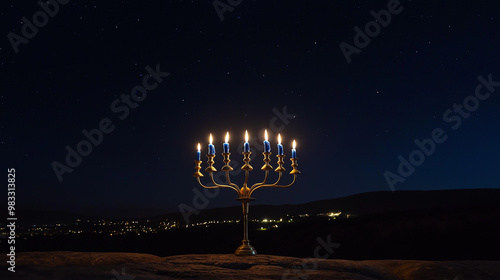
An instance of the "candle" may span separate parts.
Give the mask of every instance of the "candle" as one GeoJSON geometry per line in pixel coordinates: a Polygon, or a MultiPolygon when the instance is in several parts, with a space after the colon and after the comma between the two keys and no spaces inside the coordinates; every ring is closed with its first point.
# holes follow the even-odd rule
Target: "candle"
{"type": "Polygon", "coordinates": [[[296,143],[294,139],[293,143],[292,154],[292,156],[290,157],[294,158],[298,157],[296,155],[296,143]]]}
{"type": "Polygon", "coordinates": [[[228,144],[229,138],[229,132],[227,132],[225,139],[225,143],[223,143],[223,147],[224,153],[229,153],[229,142],[228,144]]]}
{"type": "Polygon", "coordinates": [[[201,159],[201,147],[200,143],[198,143],[197,148],[197,161],[200,161],[201,159]]]}
{"type": "Polygon", "coordinates": [[[278,138],[278,145],[277,143],[278,151],[278,155],[283,155],[283,145],[281,143],[281,137],[279,133],[278,138]]]}
{"type": "Polygon", "coordinates": [[[248,133],[249,132],[245,131],[245,139],[244,148],[244,152],[250,152],[250,147],[248,141],[248,133]]]}
{"type": "Polygon", "coordinates": [[[270,147],[270,143],[268,140],[267,128],[265,131],[265,139],[263,143],[264,143],[264,152],[270,152],[271,148],[270,147]]]}
{"type": "Polygon", "coordinates": [[[213,144],[212,145],[213,139],[212,134],[210,134],[210,139],[209,137],[210,144],[208,146],[208,154],[210,155],[214,155],[215,153],[215,148],[213,144]]]}

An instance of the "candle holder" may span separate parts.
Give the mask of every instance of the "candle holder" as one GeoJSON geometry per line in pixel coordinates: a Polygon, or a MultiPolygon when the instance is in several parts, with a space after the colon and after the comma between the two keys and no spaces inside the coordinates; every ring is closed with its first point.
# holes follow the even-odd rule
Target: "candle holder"
{"type": "Polygon", "coordinates": [[[296,180],[296,176],[301,173],[297,168],[297,158],[291,158],[293,170],[289,174],[293,175],[292,182],[286,185],[280,185],[278,184],[282,178],[282,173],[287,170],[283,167],[285,155],[277,155],[277,162],[278,166],[274,171],[278,173],[278,179],[273,183],[267,183],[269,172],[274,169],[270,164],[270,158],[271,152],[263,152],[264,160],[263,158],[264,164],[261,169],[265,172],[263,181],[259,183],[255,183],[250,187],[248,187],[249,172],[254,169],[250,164],[251,159],[250,158],[251,152],[243,152],[243,161],[246,163],[240,168],[245,171],[245,179],[241,187],[231,182],[229,172],[234,170],[229,164],[230,160],[230,153],[222,153],[224,165],[222,169],[226,174],[227,184],[220,184],[215,181],[213,173],[217,171],[213,165],[214,163],[213,159],[216,155],[207,155],[208,159],[208,167],[204,170],[208,172],[213,186],[205,186],[199,178],[205,176],[200,172],[201,166],[200,167],[201,161],[195,161],[195,167],[196,171],[193,175],[201,186],[208,189],[217,188],[229,188],[235,190],[239,196],[236,200],[242,202],[243,221],[243,237],[242,244],[235,250],[235,255],[242,256],[256,255],[258,253],[253,246],[251,246],[248,237],[248,223],[249,203],[255,199],[251,197],[253,192],[260,188],[267,187],[279,187],[284,188],[292,186],[296,180]]]}

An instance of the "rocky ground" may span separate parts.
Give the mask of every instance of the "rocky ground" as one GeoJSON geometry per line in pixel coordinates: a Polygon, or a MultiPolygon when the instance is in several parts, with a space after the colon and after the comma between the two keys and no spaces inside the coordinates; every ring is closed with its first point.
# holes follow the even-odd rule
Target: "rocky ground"
{"type": "Polygon", "coordinates": [[[249,257],[240,257],[230,254],[184,255],[161,257],[147,254],[124,253],[51,252],[30,252],[17,254],[15,273],[9,272],[5,262],[1,265],[0,279],[27,279],[31,280],[46,279],[69,279],[73,280],[84,279],[128,280],[157,279],[215,279],[219,280],[236,279],[321,279],[363,280],[374,279],[429,280],[434,279],[445,280],[486,280],[500,279],[500,261],[425,261],[403,260],[372,260],[362,261],[307,259],[267,255],[260,255],[249,257]]]}

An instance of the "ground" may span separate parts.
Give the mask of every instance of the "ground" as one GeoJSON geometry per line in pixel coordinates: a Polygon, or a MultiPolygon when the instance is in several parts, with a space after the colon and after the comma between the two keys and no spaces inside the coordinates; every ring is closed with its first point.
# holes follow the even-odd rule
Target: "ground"
{"type": "Polygon", "coordinates": [[[215,279],[219,280],[234,279],[322,279],[363,280],[374,279],[429,280],[433,279],[446,280],[479,280],[500,279],[500,261],[441,261],[395,260],[371,260],[361,261],[339,260],[303,259],[298,258],[268,255],[260,255],[248,257],[238,257],[232,254],[183,255],[160,257],[148,254],[126,253],[61,252],[28,252],[17,254],[15,272],[8,272],[4,262],[1,266],[0,279],[28,279],[32,280],[45,279],[69,279],[73,280],[84,279],[128,280],[159,279],[215,279]]]}

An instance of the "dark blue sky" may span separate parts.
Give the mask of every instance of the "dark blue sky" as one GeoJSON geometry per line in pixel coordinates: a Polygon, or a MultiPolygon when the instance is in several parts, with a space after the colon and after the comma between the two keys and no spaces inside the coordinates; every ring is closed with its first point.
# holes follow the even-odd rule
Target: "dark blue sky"
{"type": "MultiPolygon", "coordinates": [[[[498,2],[455,1],[444,3],[433,1],[399,1],[398,10],[380,31],[372,29],[373,38],[347,60],[339,45],[343,42],[355,47],[356,27],[362,29],[374,19],[370,12],[378,13],[396,1],[245,1],[224,13],[221,21],[211,1],[119,1],[58,4],[59,10],[29,38],[23,35],[24,16],[30,21],[41,8],[35,1],[6,1],[1,4],[1,25],[4,36],[0,46],[0,67],[2,75],[2,91],[0,95],[0,140],[2,170],[17,168],[17,203],[78,211],[83,207],[107,207],[128,206],[176,210],[181,202],[192,206],[193,188],[200,188],[191,176],[194,170],[195,144],[201,142],[205,153],[209,132],[214,134],[217,153],[221,152],[224,133],[230,130],[232,160],[242,163],[237,147],[242,143],[245,129],[254,137],[265,128],[272,130],[270,122],[284,107],[292,116],[282,132],[286,154],[290,155],[291,140],[296,138],[301,175],[295,185],[288,189],[263,189],[254,194],[260,204],[299,203],[371,191],[390,191],[383,172],[389,171],[398,176],[399,155],[406,159],[417,147],[414,141],[432,137],[432,131],[440,127],[447,137],[410,175],[394,185],[396,190],[426,190],[460,188],[497,188],[500,181],[498,162],[500,155],[500,86],[482,101],[474,97],[479,76],[500,82],[500,71],[498,2]],[[67,145],[74,149],[85,137],[81,131],[98,128],[103,118],[109,131],[70,173],[64,173],[60,182],[52,166],[56,162],[66,165],[67,145]],[[137,103],[128,105],[121,95],[130,95],[133,88],[142,85],[148,67],[155,68],[165,73],[155,77],[161,82],[137,103]],[[453,108],[454,104],[462,104],[469,101],[465,108],[474,108],[466,118],[453,108]],[[460,115],[463,122],[456,130],[452,128],[460,115]],[[443,114],[449,109],[453,111],[444,119],[443,114]]],[[[223,189],[208,207],[237,205],[235,193],[223,189]]],[[[256,169],[262,165],[260,151],[254,150],[259,155],[251,162],[256,169]]],[[[262,180],[261,170],[251,172],[251,180],[262,180]]],[[[220,153],[216,158],[216,167],[220,169],[222,163],[220,153]]],[[[276,139],[271,139],[272,149],[276,154],[276,139]]],[[[156,81],[153,76],[147,83],[152,86],[156,81]]],[[[479,93],[489,93],[484,86],[479,93]]]]}

